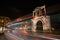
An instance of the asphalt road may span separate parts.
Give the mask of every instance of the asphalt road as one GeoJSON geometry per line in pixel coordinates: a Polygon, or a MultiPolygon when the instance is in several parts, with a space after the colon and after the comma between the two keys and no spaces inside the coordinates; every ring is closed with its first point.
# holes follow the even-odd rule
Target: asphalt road
{"type": "MultiPolygon", "coordinates": [[[[10,32],[6,32],[5,35],[8,40],[52,40],[53,39],[54,40],[57,40],[53,38],[48,38],[49,36],[48,35],[45,35],[45,36],[48,36],[48,37],[45,37],[40,34],[36,36],[34,36],[34,34],[33,35],[31,35],[32,33],[29,34],[29,33],[26,32],[25,31],[17,31],[18,30],[10,31],[10,32]],[[36,37],[40,35],[40,37],[36,37]]],[[[51,36],[50,36],[51,37],[51,36]]],[[[55,37],[55,36],[54,37],[55,37]]]]}
{"type": "Polygon", "coordinates": [[[8,40],[4,37],[6,36],[3,34],[1,35],[0,33],[0,40],[8,40]]]}
{"type": "Polygon", "coordinates": [[[18,30],[18,31],[17,30],[12,30],[13,31],[5,32],[5,35],[0,35],[0,40],[51,40],[51,39],[57,40],[54,37],[56,37],[60,39],[60,36],[55,36],[55,35],[48,35],[48,34],[43,34],[44,36],[43,37],[41,33],[39,33],[39,35],[36,36],[36,35],[34,35],[35,33],[31,33],[30,31],[29,33],[26,32],[25,31],[18,30]],[[44,36],[47,36],[47,37],[44,37],[44,36]],[[51,37],[51,38],[48,38],[48,37],[51,37]],[[39,36],[38,38],[37,36],[39,36]],[[30,33],[30,34],[29,34],[30,33]],[[39,35],[40,35],[40,36],[39,35]]]}

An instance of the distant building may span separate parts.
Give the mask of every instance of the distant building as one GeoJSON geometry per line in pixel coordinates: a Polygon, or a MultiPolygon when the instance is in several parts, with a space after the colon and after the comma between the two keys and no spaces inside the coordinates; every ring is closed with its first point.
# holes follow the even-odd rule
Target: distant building
{"type": "Polygon", "coordinates": [[[6,24],[11,21],[10,18],[4,16],[0,16],[0,33],[3,33],[6,27],[5,24],[6,24]]]}

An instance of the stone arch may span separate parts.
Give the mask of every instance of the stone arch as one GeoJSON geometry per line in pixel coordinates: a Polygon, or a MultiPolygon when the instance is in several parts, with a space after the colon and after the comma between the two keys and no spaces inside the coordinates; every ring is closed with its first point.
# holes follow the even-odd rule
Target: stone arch
{"type": "Polygon", "coordinates": [[[50,17],[48,16],[44,17],[46,16],[42,16],[35,19],[32,19],[32,23],[33,21],[32,26],[32,31],[36,32],[37,25],[36,27],[36,25],[38,21],[41,21],[42,22],[43,30],[44,31],[49,30],[50,32],[50,17]]]}
{"type": "Polygon", "coordinates": [[[36,31],[39,32],[39,31],[42,32],[43,30],[43,26],[42,21],[38,20],[40,21],[37,21],[36,26],[36,31]]]}

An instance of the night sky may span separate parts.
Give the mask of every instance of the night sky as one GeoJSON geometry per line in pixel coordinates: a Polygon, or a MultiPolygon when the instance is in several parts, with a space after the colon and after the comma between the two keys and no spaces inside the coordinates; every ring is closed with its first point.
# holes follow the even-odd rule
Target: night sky
{"type": "Polygon", "coordinates": [[[32,13],[32,11],[33,11],[35,7],[41,6],[45,4],[47,7],[55,4],[60,2],[60,1],[55,0],[57,1],[53,0],[54,1],[50,0],[20,0],[10,1],[4,0],[6,1],[1,0],[3,1],[0,1],[0,16],[6,16],[11,18],[9,19],[15,19],[19,17],[21,17],[30,13],[32,13]]]}

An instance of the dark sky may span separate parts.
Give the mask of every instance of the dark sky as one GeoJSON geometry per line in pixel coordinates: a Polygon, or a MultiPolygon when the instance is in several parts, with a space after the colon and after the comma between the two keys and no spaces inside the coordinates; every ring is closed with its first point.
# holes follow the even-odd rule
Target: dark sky
{"type": "Polygon", "coordinates": [[[0,1],[0,16],[6,16],[12,18],[10,19],[15,19],[19,17],[23,16],[27,14],[32,13],[32,11],[33,11],[35,7],[40,6],[46,4],[44,5],[50,6],[60,2],[60,1],[55,0],[57,1],[53,0],[54,1],[50,0],[20,0],[10,1],[4,0],[6,1],[1,0],[3,1],[0,1]]]}

